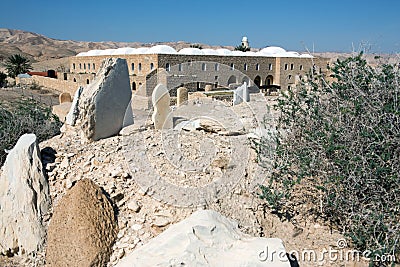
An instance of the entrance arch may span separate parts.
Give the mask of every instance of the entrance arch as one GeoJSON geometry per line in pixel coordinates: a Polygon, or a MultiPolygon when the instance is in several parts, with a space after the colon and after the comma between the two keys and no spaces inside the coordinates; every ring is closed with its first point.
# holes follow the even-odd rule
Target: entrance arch
{"type": "Polygon", "coordinates": [[[261,84],[261,77],[257,75],[254,80],[255,86],[256,84],[259,88],[261,84]]]}
{"type": "Polygon", "coordinates": [[[228,80],[227,84],[230,85],[228,84],[233,84],[237,83],[237,79],[236,76],[232,75],[228,80]]]}
{"type": "Polygon", "coordinates": [[[267,76],[265,81],[265,85],[273,85],[273,77],[274,76],[270,75],[268,76],[267,76]]]}

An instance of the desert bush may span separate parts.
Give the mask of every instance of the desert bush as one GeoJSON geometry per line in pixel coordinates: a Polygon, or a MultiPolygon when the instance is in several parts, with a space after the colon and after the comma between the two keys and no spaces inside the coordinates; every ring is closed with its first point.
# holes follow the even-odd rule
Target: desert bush
{"type": "MultiPolygon", "coordinates": [[[[261,186],[260,198],[265,199],[271,209],[283,218],[289,218],[300,215],[327,220],[330,224],[343,232],[355,247],[361,251],[370,250],[370,259],[378,259],[380,255],[399,255],[400,223],[400,78],[399,65],[381,64],[374,68],[368,65],[362,54],[343,60],[339,60],[329,69],[332,74],[332,82],[327,82],[324,76],[311,72],[308,80],[279,97],[275,108],[280,114],[275,131],[256,144],[260,163],[270,159],[272,149],[274,157],[271,164],[271,176],[268,183],[261,186]]],[[[388,263],[371,261],[371,266],[388,263]]]]}
{"type": "Polygon", "coordinates": [[[39,141],[39,142],[47,139],[59,133],[61,124],[58,118],[52,114],[50,108],[45,106],[39,102],[32,99],[24,99],[10,105],[3,103],[0,104],[0,166],[4,163],[7,153],[4,151],[11,149],[16,143],[21,135],[28,133],[35,133],[39,141]]]}
{"type": "Polygon", "coordinates": [[[29,85],[29,88],[32,90],[40,90],[43,88],[35,81],[29,85]]]}

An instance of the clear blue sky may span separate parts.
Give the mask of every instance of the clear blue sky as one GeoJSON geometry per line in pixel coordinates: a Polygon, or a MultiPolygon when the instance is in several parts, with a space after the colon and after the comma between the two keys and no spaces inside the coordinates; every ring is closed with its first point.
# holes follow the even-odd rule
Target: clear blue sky
{"type": "Polygon", "coordinates": [[[346,0],[327,1],[323,0],[292,0],[246,0],[237,1],[199,0],[195,1],[187,0],[99,1],[87,0],[47,1],[31,1],[1,0],[0,28],[20,29],[39,33],[53,38],[92,41],[127,41],[132,42],[183,41],[203,43],[214,45],[238,45],[243,35],[249,36],[250,46],[260,48],[271,45],[277,45],[289,50],[304,51],[306,47],[311,50],[314,46],[315,51],[334,51],[351,52],[353,44],[357,49],[360,43],[366,43],[372,46],[372,52],[391,53],[400,53],[400,0],[378,0],[374,1],[346,0]]]}

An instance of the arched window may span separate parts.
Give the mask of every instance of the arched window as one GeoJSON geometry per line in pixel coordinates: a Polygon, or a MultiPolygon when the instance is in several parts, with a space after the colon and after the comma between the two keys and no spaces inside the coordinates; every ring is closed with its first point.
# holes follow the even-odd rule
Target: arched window
{"type": "Polygon", "coordinates": [[[75,71],[76,67],[75,63],[73,63],[73,64],[73,68],[75,71]]]}
{"type": "Polygon", "coordinates": [[[300,65],[299,68],[301,70],[303,70],[303,65],[300,65]]]}
{"type": "Polygon", "coordinates": [[[138,65],[138,70],[141,71],[142,69],[142,64],[140,62],[138,65]]]}
{"type": "Polygon", "coordinates": [[[84,69],[86,69],[86,64],[84,63],[83,67],[84,65],[84,69]]]}
{"type": "Polygon", "coordinates": [[[95,63],[93,63],[93,70],[95,70],[95,63]]]}
{"type": "Polygon", "coordinates": [[[207,65],[206,67],[206,63],[202,63],[202,71],[206,71],[207,65]]]}
{"type": "Polygon", "coordinates": [[[90,70],[90,63],[88,63],[88,70],[90,70]]]}
{"type": "Polygon", "coordinates": [[[165,67],[166,71],[170,71],[170,63],[166,63],[165,67]]]}
{"type": "Polygon", "coordinates": [[[234,70],[235,68],[234,63],[231,63],[230,68],[231,66],[231,70],[234,70]]]}
{"type": "Polygon", "coordinates": [[[134,82],[132,82],[132,90],[135,91],[136,89],[136,83],[134,82]]]}
{"type": "Polygon", "coordinates": [[[285,70],[288,70],[288,64],[285,64],[284,67],[285,70]]]}
{"type": "Polygon", "coordinates": [[[256,66],[256,70],[259,71],[260,67],[260,66],[257,62],[256,66]]]}
{"type": "Polygon", "coordinates": [[[89,79],[87,79],[86,82],[86,84],[89,84],[89,79]]]}
{"type": "Polygon", "coordinates": [[[272,64],[270,62],[269,66],[269,70],[272,70],[273,68],[272,64]]]}
{"type": "Polygon", "coordinates": [[[131,70],[134,71],[134,63],[131,63],[131,70]]]}
{"type": "Polygon", "coordinates": [[[182,71],[182,64],[180,62],[178,66],[178,71],[182,71]]]}
{"type": "Polygon", "coordinates": [[[288,75],[288,80],[291,80],[292,76],[293,75],[288,75]]]}
{"type": "Polygon", "coordinates": [[[215,71],[219,71],[219,64],[217,63],[215,63],[215,71]]]}
{"type": "Polygon", "coordinates": [[[290,69],[293,70],[294,69],[294,65],[293,62],[290,66],[290,69]]]}
{"type": "Polygon", "coordinates": [[[76,82],[76,78],[74,78],[73,81],[76,82]]]}
{"type": "Polygon", "coordinates": [[[79,65],[79,69],[82,69],[82,66],[80,62],[79,65]]]}
{"type": "Polygon", "coordinates": [[[154,66],[154,64],[152,63],[150,63],[150,70],[153,70],[154,66]]]}
{"type": "Polygon", "coordinates": [[[247,63],[244,63],[244,70],[247,71],[248,67],[247,63]]]}

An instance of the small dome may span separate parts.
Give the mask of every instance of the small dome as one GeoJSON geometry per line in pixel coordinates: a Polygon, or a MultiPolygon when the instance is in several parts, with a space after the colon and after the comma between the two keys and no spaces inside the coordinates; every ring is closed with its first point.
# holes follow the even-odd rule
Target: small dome
{"type": "Polygon", "coordinates": [[[185,48],[181,49],[178,53],[180,54],[189,55],[204,55],[204,52],[201,50],[197,48],[185,48]]]}
{"type": "Polygon", "coordinates": [[[219,55],[223,55],[227,56],[232,55],[232,51],[231,51],[227,49],[218,49],[216,50],[219,55]]]}
{"type": "Polygon", "coordinates": [[[214,49],[202,49],[202,52],[206,55],[219,55],[217,51],[214,49]]]}
{"type": "Polygon", "coordinates": [[[285,54],[286,52],[286,50],[280,47],[270,46],[271,47],[267,47],[259,51],[258,53],[266,55],[270,55],[285,54]]]}
{"type": "Polygon", "coordinates": [[[148,54],[175,54],[177,53],[175,49],[167,45],[157,45],[148,49],[145,53],[148,54]]]}
{"type": "Polygon", "coordinates": [[[247,42],[248,40],[249,39],[245,36],[242,38],[242,42],[247,42]]]}

